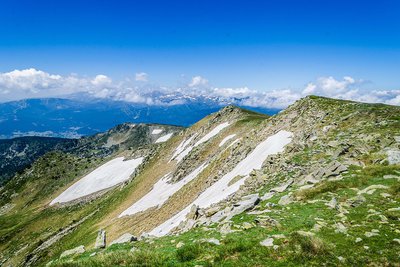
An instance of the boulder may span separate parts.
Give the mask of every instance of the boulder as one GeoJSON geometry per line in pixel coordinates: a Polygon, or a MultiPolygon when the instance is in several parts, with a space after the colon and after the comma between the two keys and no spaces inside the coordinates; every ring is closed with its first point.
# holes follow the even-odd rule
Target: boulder
{"type": "Polygon", "coordinates": [[[128,243],[139,240],[137,239],[138,238],[129,233],[126,233],[122,235],[118,238],[110,243],[110,246],[116,244],[128,243]]]}
{"type": "Polygon", "coordinates": [[[81,254],[85,252],[85,248],[82,244],[81,246],[76,247],[72,249],[64,251],[60,256],[60,258],[63,258],[68,256],[81,254]]]}
{"type": "Polygon", "coordinates": [[[98,232],[98,234],[96,239],[95,248],[97,249],[101,248],[105,248],[106,246],[106,234],[105,230],[101,229],[98,232]]]}

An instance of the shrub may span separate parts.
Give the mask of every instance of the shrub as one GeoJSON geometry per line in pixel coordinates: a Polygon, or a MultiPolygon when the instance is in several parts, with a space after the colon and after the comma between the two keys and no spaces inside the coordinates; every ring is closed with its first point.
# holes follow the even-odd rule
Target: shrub
{"type": "Polygon", "coordinates": [[[179,261],[183,262],[190,261],[195,259],[201,254],[202,250],[201,245],[199,244],[189,244],[181,247],[176,251],[176,256],[179,261]]]}

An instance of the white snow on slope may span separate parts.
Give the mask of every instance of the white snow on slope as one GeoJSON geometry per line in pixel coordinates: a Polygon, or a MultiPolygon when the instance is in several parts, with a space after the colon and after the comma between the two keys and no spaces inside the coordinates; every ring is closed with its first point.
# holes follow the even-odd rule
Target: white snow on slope
{"type": "Polygon", "coordinates": [[[228,141],[232,138],[236,136],[236,134],[233,134],[229,135],[222,140],[219,145],[219,147],[221,147],[228,141]]]}
{"type": "Polygon", "coordinates": [[[184,140],[179,144],[170,160],[170,161],[175,159],[178,155],[182,153],[184,150],[197,135],[198,134],[196,134],[192,135],[189,139],[185,140],[184,140]]]}
{"type": "Polygon", "coordinates": [[[185,185],[197,177],[208,165],[204,163],[201,165],[191,173],[181,180],[175,183],[168,183],[172,175],[168,174],[163,177],[156,183],[154,185],[151,191],[119,215],[121,217],[128,215],[133,215],[137,213],[141,212],[153,207],[161,207],[168,199],[185,185]]]}
{"type": "Polygon", "coordinates": [[[57,203],[63,203],[71,201],[91,194],[114,186],[124,181],[129,179],[130,176],[134,171],[143,161],[143,157],[138,158],[124,161],[124,157],[119,157],[109,161],[96,169],[75,183],[67,189],[52,201],[51,201],[50,205],[57,203]]]}
{"type": "Polygon", "coordinates": [[[150,133],[154,135],[159,134],[164,131],[162,130],[164,129],[155,129],[150,133]]]}
{"type": "Polygon", "coordinates": [[[193,202],[180,212],[151,231],[150,234],[157,236],[163,236],[169,233],[174,228],[178,226],[181,222],[185,220],[187,215],[194,204],[199,206],[201,208],[206,208],[223,200],[233,193],[237,191],[251,172],[252,170],[261,168],[262,164],[269,155],[278,153],[283,151],[284,147],[291,142],[292,132],[280,131],[277,133],[269,137],[264,141],[257,145],[257,147],[231,171],[223,176],[222,178],[208,188],[193,202]],[[237,176],[243,176],[243,178],[231,185],[228,184],[237,176]]]}
{"type": "MultiPolygon", "coordinates": [[[[215,128],[205,135],[197,142],[193,145],[191,146],[187,146],[190,142],[185,142],[184,147],[180,148],[180,153],[175,153],[172,159],[176,159],[179,163],[185,156],[189,154],[192,149],[205,142],[206,142],[218,134],[225,128],[229,126],[231,124],[228,122],[218,124],[215,128]]],[[[180,146],[178,146],[177,151],[179,147],[180,146]]]]}
{"type": "Polygon", "coordinates": [[[173,134],[174,133],[171,133],[167,134],[158,138],[155,142],[156,143],[160,143],[165,142],[171,138],[173,134]]]}

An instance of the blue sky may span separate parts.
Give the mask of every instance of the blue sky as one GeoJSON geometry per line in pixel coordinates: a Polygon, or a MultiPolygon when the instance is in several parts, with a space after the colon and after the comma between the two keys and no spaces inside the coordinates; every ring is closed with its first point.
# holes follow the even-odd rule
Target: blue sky
{"type": "Polygon", "coordinates": [[[339,81],[345,75],[363,81],[363,90],[399,90],[400,64],[400,2],[395,0],[367,1],[276,0],[252,1],[117,1],[78,1],[74,0],[64,1],[21,1],[3,0],[0,5],[0,73],[33,68],[52,74],[67,75],[75,73],[83,77],[103,74],[115,80],[122,80],[141,72],[148,74],[148,80],[154,84],[172,86],[185,84],[194,76],[201,76],[208,80],[210,85],[217,87],[247,87],[253,90],[264,91],[287,89],[301,90],[310,82],[314,82],[321,77],[333,77],[339,81]]]}

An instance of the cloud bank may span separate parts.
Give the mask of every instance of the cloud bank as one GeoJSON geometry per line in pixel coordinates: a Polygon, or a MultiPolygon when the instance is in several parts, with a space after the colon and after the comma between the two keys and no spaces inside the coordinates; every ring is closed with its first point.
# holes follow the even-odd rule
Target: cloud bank
{"type": "Polygon", "coordinates": [[[32,68],[23,70],[15,70],[10,72],[0,73],[0,102],[31,98],[54,97],[68,97],[75,94],[84,93],[92,97],[109,99],[149,105],[174,105],[183,104],[194,99],[199,98],[216,101],[223,105],[232,103],[243,106],[271,108],[284,108],[300,98],[311,94],[335,98],[359,101],[364,102],[383,103],[395,105],[400,105],[400,90],[363,90],[364,81],[348,76],[338,79],[331,77],[321,77],[314,81],[310,82],[298,90],[285,89],[262,92],[245,87],[237,88],[221,88],[211,86],[206,78],[199,76],[195,76],[184,86],[172,88],[149,85],[148,80],[148,74],[143,72],[135,74],[135,81],[114,81],[108,76],[101,74],[94,77],[82,77],[74,74],[65,76],[53,74],[32,68]]]}

